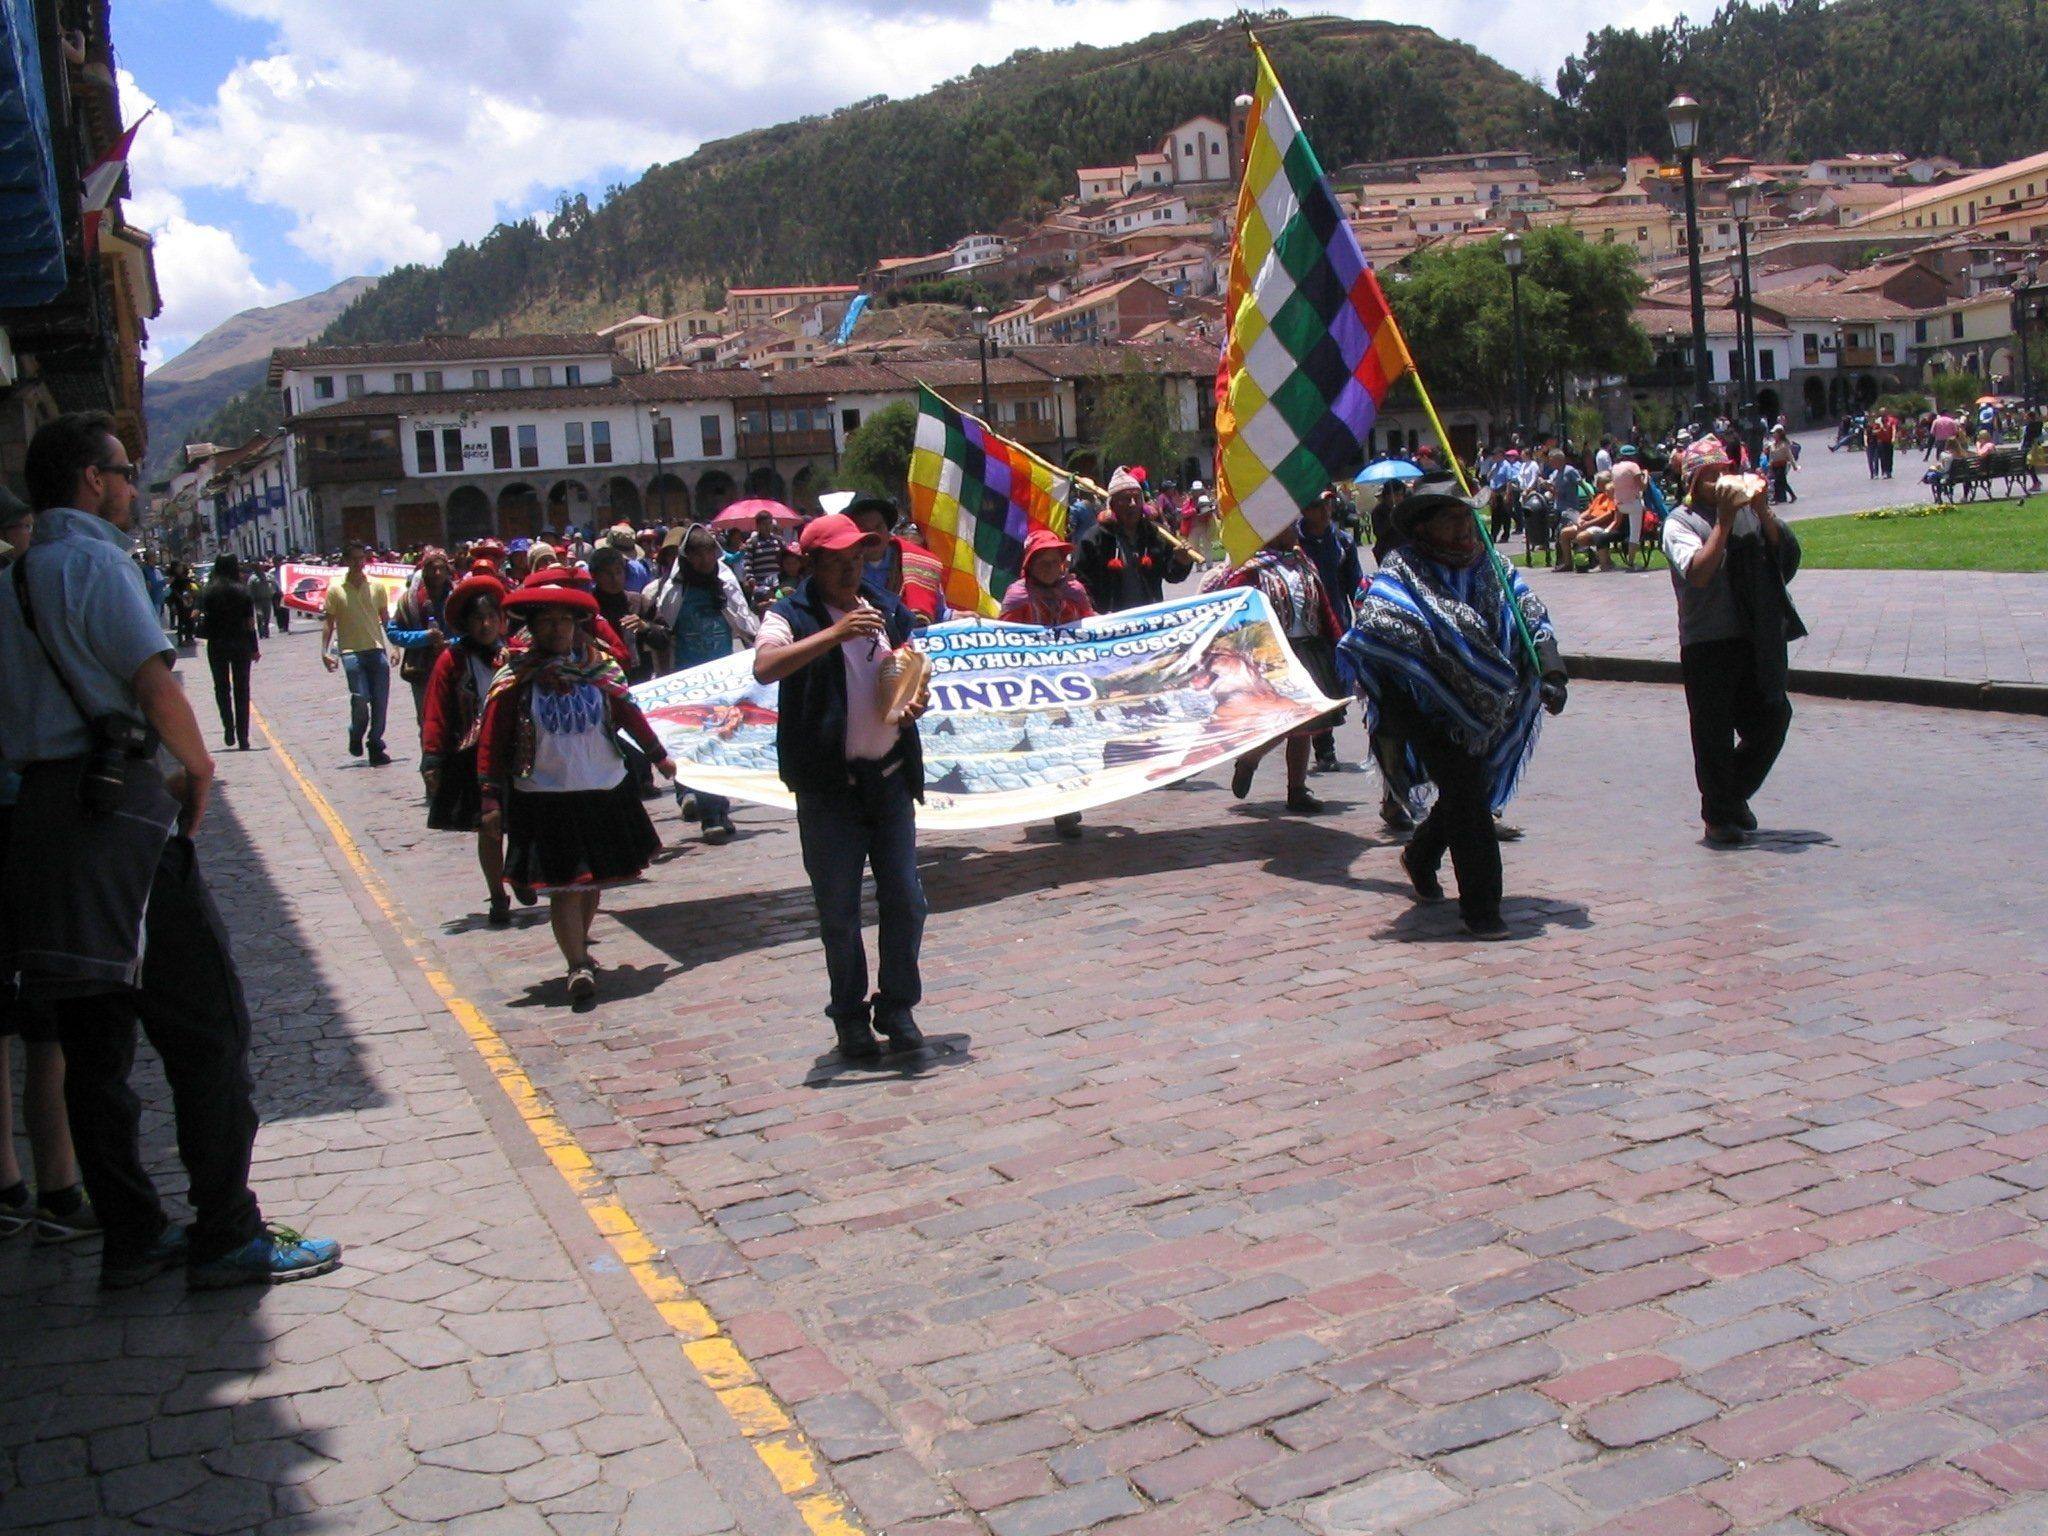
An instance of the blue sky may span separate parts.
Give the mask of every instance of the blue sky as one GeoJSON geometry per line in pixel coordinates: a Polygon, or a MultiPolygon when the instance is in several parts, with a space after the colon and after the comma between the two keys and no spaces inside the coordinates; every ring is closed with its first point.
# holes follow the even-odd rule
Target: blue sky
{"type": "MultiPolygon", "coordinates": [[[[160,111],[139,136],[131,168],[130,220],[154,233],[165,312],[152,324],[151,361],[163,361],[229,315],[412,261],[434,262],[451,244],[480,237],[496,222],[545,210],[564,189],[596,191],[716,138],[882,93],[903,97],[1031,44],[1110,43],[1236,10],[1237,0],[115,0],[114,39],[131,120],[152,100],[160,111]]],[[[1668,7],[1639,0],[1552,0],[1532,33],[1526,8],[1490,0],[1341,0],[1315,8],[1424,24],[1474,43],[1521,72],[1546,80],[1591,27],[1665,17],[1668,7]]]]}

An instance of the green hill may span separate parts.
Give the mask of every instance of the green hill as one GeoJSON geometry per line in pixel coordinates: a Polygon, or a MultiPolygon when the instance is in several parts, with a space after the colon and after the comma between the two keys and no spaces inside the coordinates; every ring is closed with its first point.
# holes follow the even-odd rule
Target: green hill
{"type": "MultiPolygon", "coordinates": [[[[720,297],[720,285],[853,278],[881,255],[923,252],[1053,202],[1072,190],[1077,166],[1123,163],[1199,112],[1227,118],[1233,99],[1252,85],[1252,63],[1241,27],[1204,21],[1120,47],[1024,51],[905,102],[874,98],[832,113],[713,142],[592,204],[564,199],[547,229],[503,224],[475,244],[456,247],[438,267],[400,267],[348,310],[328,334],[331,341],[398,340],[434,327],[471,332],[497,325],[555,325],[643,308],[659,314],[695,296],[720,297]]],[[[1326,163],[1523,143],[1548,120],[1549,102],[1538,88],[1471,49],[1421,28],[1366,21],[1274,18],[1259,33],[1326,163]]]]}
{"type": "Polygon", "coordinates": [[[1943,152],[1971,165],[1996,164],[2048,148],[2048,72],[2043,66],[2048,27],[2034,0],[1774,0],[1762,3],[1724,3],[1703,26],[1685,20],[1647,30],[1603,28],[1560,72],[1556,137],[1587,158],[1615,162],[1632,152],[1669,152],[1662,107],[1682,87],[1708,108],[1703,148],[1711,153],[1745,151],[1767,159],[1801,159],[1857,151],[1943,152]]]}

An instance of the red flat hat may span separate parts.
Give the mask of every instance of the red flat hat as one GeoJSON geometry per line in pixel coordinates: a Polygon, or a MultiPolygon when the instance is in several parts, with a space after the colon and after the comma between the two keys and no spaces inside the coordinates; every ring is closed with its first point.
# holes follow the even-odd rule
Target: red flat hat
{"type": "Polygon", "coordinates": [[[593,593],[578,586],[566,584],[571,573],[562,568],[551,568],[531,575],[505,599],[504,607],[510,610],[529,610],[552,606],[565,607],[594,616],[600,611],[593,593]]]}
{"type": "Polygon", "coordinates": [[[444,603],[444,615],[450,628],[460,630],[465,623],[469,606],[479,597],[490,596],[502,607],[507,599],[507,590],[503,582],[494,575],[478,573],[466,577],[454,586],[444,603]]]}

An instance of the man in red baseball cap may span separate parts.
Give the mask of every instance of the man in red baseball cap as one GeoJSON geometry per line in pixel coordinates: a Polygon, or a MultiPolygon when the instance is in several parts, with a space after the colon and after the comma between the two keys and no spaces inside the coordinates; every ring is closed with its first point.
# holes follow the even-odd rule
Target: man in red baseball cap
{"type": "Polygon", "coordinates": [[[798,541],[811,573],[766,613],[755,645],[754,676],[759,683],[778,683],[777,772],[796,798],[802,853],[819,917],[830,987],[829,1013],[843,1060],[873,1059],[881,1053],[875,1030],[894,1052],[916,1051],[924,1041],[912,1012],[921,999],[920,948],[927,907],[916,865],[915,803],[923,798],[923,761],[916,719],[925,706],[920,697],[895,724],[886,717],[880,695],[898,648],[908,648],[915,617],[898,598],[865,578],[865,563],[877,540],[845,515],[832,512],[808,523],[798,541]],[[879,988],[871,999],[861,928],[861,881],[872,867],[879,920],[879,988]]]}

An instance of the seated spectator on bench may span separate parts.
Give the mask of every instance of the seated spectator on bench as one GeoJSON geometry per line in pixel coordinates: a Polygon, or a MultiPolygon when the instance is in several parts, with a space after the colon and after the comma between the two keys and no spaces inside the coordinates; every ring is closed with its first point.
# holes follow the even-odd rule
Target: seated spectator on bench
{"type": "Polygon", "coordinates": [[[1607,546],[1626,539],[1629,526],[1612,490],[1613,471],[1601,471],[1596,475],[1594,496],[1577,520],[1564,526],[1558,535],[1559,567],[1584,571],[1613,569],[1607,546]],[[1575,565],[1575,550],[1589,554],[1589,563],[1582,567],[1575,565]]]}

